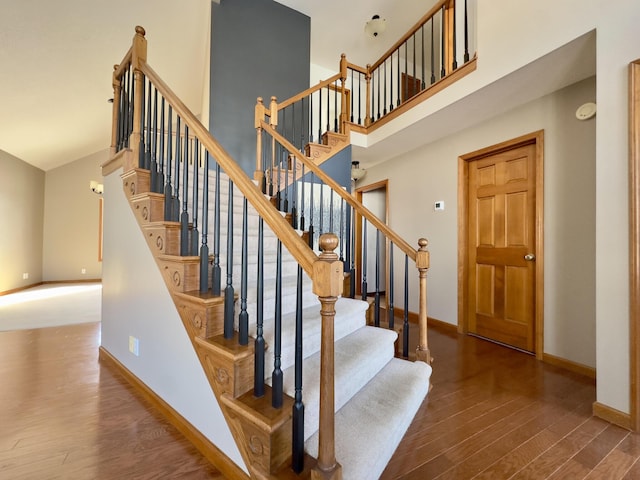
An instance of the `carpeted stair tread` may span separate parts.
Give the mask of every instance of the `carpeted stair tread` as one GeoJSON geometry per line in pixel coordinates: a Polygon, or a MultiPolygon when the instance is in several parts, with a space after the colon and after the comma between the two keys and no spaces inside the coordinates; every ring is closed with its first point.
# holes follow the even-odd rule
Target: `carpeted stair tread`
{"type": "MultiPolygon", "coordinates": [[[[363,327],[366,323],[365,313],[368,306],[366,302],[341,297],[336,303],[336,311],[334,337],[336,341],[363,327]]],[[[303,309],[303,358],[307,358],[319,352],[321,341],[321,324],[320,305],[314,305],[303,309]]],[[[295,310],[290,313],[282,316],[281,359],[281,369],[284,370],[294,365],[295,353],[295,310]]],[[[265,354],[265,376],[270,378],[274,360],[274,328],[273,319],[264,321],[264,336],[267,347],[265,354]]],[[[255,331],[250,328],[250,335],[255,336],[255,331]]]]}
{"type": "MultiPolygon", "coordinates": [[[[336,414],[335,423],[336,459],[342,466],[342,476],[344,480],[374,480],[379,478],[412,421],[428,392],[431,367],[424,362],[414,362],[393,358],[385,367],[336,414]]],[[[317,457],[318,449],[318,431],[305,442],[305,448],[311,456],[317,457]]]]}
{"type": "MultiPolygon", "coordinates": [[[[394,345],[397,335],[395,331],[367,326],[363,326],[354,332],[342,338],[335,343],[335,351],[334,355],[335,363],[334,377],[335,387],[335,407],[338,411],[387,364],[394,357],[394,345]]],[[[305,440],[311,436],[319,427],[320,352],[316,352],[314,355],[305,359],[303,369],[303,401],[305,405],[305,440]]],[[[295,367],[291,366],[284,371],[284,391],[293,398],[295,391],[295,367]]]]}

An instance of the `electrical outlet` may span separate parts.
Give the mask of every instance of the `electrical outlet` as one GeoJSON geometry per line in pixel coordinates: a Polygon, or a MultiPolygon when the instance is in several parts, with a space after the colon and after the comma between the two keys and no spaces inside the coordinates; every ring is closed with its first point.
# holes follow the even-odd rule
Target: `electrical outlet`
{"type": "Polygon", "coordinates": [[[133,336],[129,336],[129,351],[135,355],[135,356],[139,356],[139,339],[133,336]]]}
{"type": "Polygon", "coordinates": [[[445,205],[444,201],[436,201],[434,204],[434,211],[444,211],[445,207],[445,205]]]}
{"type": "Polygon", "coordinates": [[[25,280],[29,278],[29,273],[23,273],[23,277],[22,275],[23,280],[25,280]]]}
{"type": "Polygon", "coordinates": [[[86,268],[82,268],[81,270],[81,274],[84,274],[82,275],[86,274],[86,268]]]}

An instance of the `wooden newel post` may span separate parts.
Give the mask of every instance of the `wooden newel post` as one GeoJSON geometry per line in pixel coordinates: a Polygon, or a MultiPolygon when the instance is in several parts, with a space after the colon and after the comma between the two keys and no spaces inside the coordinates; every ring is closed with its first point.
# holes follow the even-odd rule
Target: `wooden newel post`
{"type": "Polygon", "coordinates": [[[257,139],[256,156],[256,169],[254,173],[254,177],[264,194],[264,180],[265,180],[263,164],[262,163],[262,128],[261,123],[264,119],[265,113],[265,109],[262,97],[258,97],[255,109],[255,115],[254,124],[257,134],[256,141],[257,139]]]}
{"type": "Polygon", "coordinates": [[[419,341],[416,352],[416,356],[417,360],[422,361],[430,365],[432,361],[428,345],[427,324],[427,273],[430,261],[429,254],[427,249],[428,241],[424,238],[420,238],[418,242],[419,248],[416,254],[416,266],[419,272],[419,341]]]}
{"type": "Polygon", "coordinates": [[[142,64],[146,62],[147,56],[147,45],[144,28],[140,26],[135,27],[136,34],[133,39],[132,50],[132,65],[134,72],[134,110],[132,132],[129,144],[132,151],[136,163],[140,157],[141,143],[142,136],[141,129],[141,122],[143,105],[144,87],[144,76],[141,70],[142,64]]]}
{"type": "Polygon", "coordinates": [[[334,331],[335,303],[342,290],[343,276],[343,264],[334,251],[338,245],[338,237],[332,233],[320,235],[319,244],[322,252],[313,267],[313,291],[319,298],[321,305],[322,328],[321,333],[320,399],[319,414],[319,440],[317,464],[311,472],[311,478],[315,480],[342,480],[342,467],[337,461],[335,455],[335,403],[334,380],[334,331]]]}
{"type": "Polygon", "coordinates": [[[366,84],[366,111],[365,126],[369,126],[371,123],[371,112],[372,108],[371,103],[372,103],[371,98],[371,68],[370,64],[367,64],[366,67],[367,72],[365,76],[366,84]]]}

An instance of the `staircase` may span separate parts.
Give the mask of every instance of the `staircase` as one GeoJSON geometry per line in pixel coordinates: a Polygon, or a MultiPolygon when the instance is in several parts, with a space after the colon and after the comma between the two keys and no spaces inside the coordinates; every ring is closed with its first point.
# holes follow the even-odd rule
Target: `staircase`
{"type": "MultiPolygon", "coordinates": [[[[343,295],[346,263],[334,252],[343,233],[320,235],[317,244],[322,253],[316,256],[299,230],[295,230],[260,187],[265,177],[273,178],[273,169],[251,181],[147,64],[144,30],[137,26],[132,48],[114,74],[114,118],[112,162],[122,166],[123,190],[162,275],[252,478],[319,478],[378,479],[428,392],[431,367],[423,361],[411,362],[395,357],[397,332],[367,325],[368,302],[343,295]]],[[[323,135],[328,148],[309,147],[306,157],[274,131],[269,132],[295,162],[329,186],[361,216],[405,252],[405,266],[410,256],[420,271],[421,339],[418,358],[430,361],[426,340],[426,271],[429,263],[425,240],[416,252],[333,182],[309,158],[331,155],[347,141],[330,135],[323,135]]],[[[298,179],[298,174],[286,172],[285,186],[298,179]]],[[[260,123],[259,139],[272,126],[260,123]]],[[[346,277],[355,276],[353,267],[346,277]]]]}

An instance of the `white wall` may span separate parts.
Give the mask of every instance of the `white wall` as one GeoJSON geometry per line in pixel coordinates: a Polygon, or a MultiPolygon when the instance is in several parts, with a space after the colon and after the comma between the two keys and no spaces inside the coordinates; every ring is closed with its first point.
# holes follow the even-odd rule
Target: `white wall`
{"type": "MultiPolygon", "coordinates": [[[[528,0],[478,0],[477,20],[478,65],[477,70],[415,108],[409,113],[377,130],[367,141],[368,146],[408,127],[418,119],[455,105],[458,101],[591,31],[596,30],[596,58],[598,114],[596,120],[596,255],[596,333],[597,401],[623,412],[629,412],[629,359],[628,192],[627,164],[628,160],[628,64],[640,56],[638,44],[638,26],[640,22],[640,4],[635,0],[619,0],[614,4],[606,0],[541,0],[533,2],[528,0]]],[[[547,75],[553,78],[556,73],[553,66],[533,81],[543,81],[547,75]]],[[[498,111],[502,105],[498,98],[493,104],[498,111]]],[[[525,87],[519,93],[525,97],[528,93],[525,87]]]]}
{"type": "Polygon", "coordinates": [[[121,362],[128,369],[190,422],[232,460],[243,468],[244,464],[215,397],[211,389],[156,264],[131,211],[122,189],[122,179],[115,173],[105,178],[103,297],[102,302],[102,346],[121,362]],[[128,351],[128,340],[130,335],[139,338],[140,355],[136,357],[128,351]]]}
{"type": "MultiPolygon", "coordinates": [[[[368,170],[366,181],[371,183],[388,178],[390,225],[417,249],[417,239],[423,236],[429,240],[431,263],[428,279],[429,316],[457,325],[457,198],[458,156],[544,128],[545,197],[545,269],[544,352],[592,367],[596,367],[595,307],[595,119],[582,122],[575,118],[575,109],[586,101],[595,101],[595,78],[591,78],[487,121],[483,124],[438,141],[368,170]],[[434,212],[434,201],[445,201],[444,212],[434,212]]],[[[410,271],[410,310],[417,312],[418,305],[417,271],[410,271]]],[[[395,292],[403,292],[404,268],[395,268],[395,292]]],[[[396,251],[394,263],[403,266],[403,257],[396,251]]]]}

